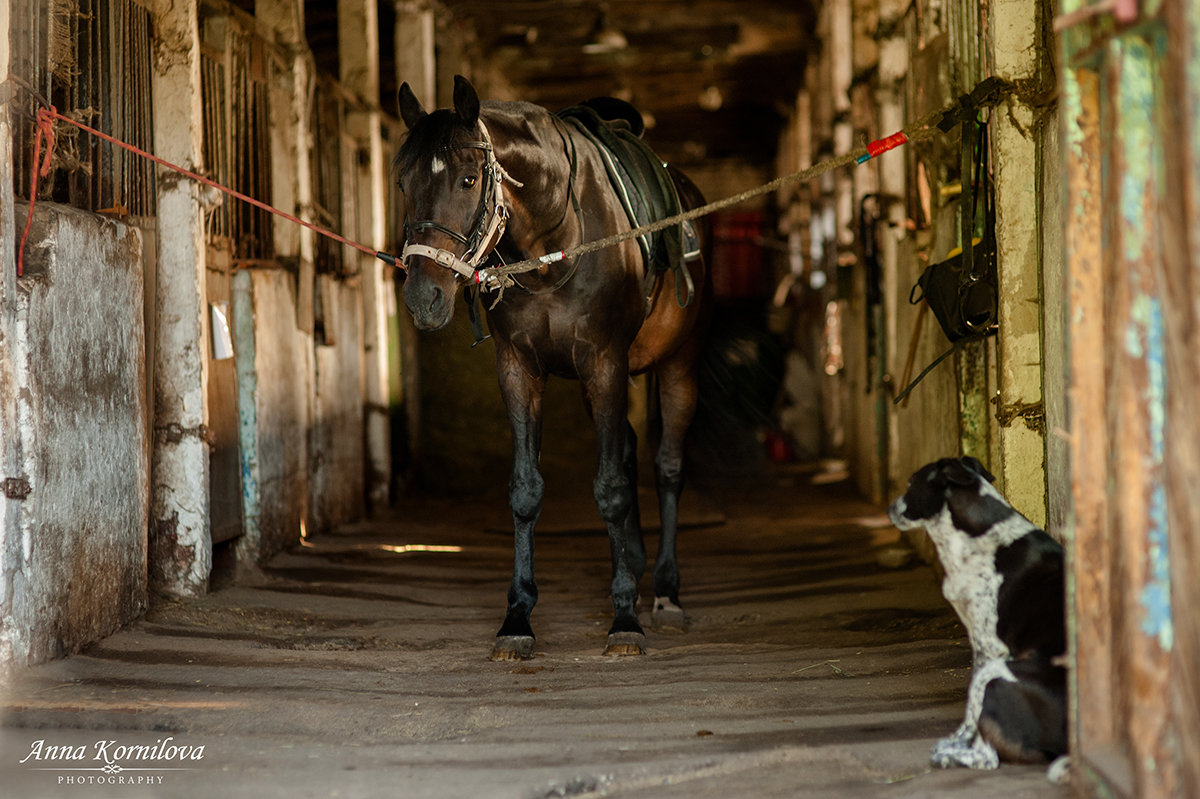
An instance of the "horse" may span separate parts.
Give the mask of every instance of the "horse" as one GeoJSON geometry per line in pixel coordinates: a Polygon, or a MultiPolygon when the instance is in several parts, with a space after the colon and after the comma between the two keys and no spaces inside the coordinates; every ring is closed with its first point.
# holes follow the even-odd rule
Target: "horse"
{"type": "MultiPolygon", "coordinates": [[[[488,264],[531,259],[633,228],[604,167],[605,153],[578,128],[532,102],[481,102],[470,81],[456,75],[452,108],[426,112],[407,83],[398,90],[399,107],[408,132],[394,161],[405,209],[404,301],[418,330],[435,331],[451,322],[458,288],[479,284],[494,345],[497,378],[511,424],[513,458],[508,497],[514,525],[514,563],[505,616],[490,656],[495,661],[530,659],[535,639],[530,617],[538,596],[534,572],[534,532],[544,501],[544,480],[539,470],[543,389],[550,374],[578,380],[596,432],[598,462],[592,490],[611,545],[613,618],[604,654],[644,655],[645,635],[638,618],[639,583],[647,562],[637,502],[637,437],[626,416],[630,376],[650,372],[656,378],[661,434],[654,465],[661,523],[660,545],[653,571],[653,625],[683,627],[687,620],[680,602],[676,543],[678,504],[684,477],[684,440],[697,406],[698,361],[713,299],[703,253],[679,270],[655,274],[636,240],[542,265],[515,278],[515,284],[497,294],[483,279],[488,264]],[[693,300],[680,300],[694,286],[693,300]]],[[[693,183],[672,167],[670,174],[682,208],[700,207],[705,200],[693,183]]],[[[697,234],[708,245],[710,231],[702,224],[697,234]]]]}

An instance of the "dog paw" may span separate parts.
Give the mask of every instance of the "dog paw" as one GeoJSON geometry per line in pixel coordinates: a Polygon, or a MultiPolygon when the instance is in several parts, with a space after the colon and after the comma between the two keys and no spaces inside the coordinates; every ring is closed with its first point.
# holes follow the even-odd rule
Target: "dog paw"
{"type": "Polygon", "coordinates": [[[959,765],[959,760],[962,755],[970,750],[969,744],[954,735],[938,740],[932,749],[930,761],[933,765],[939,768],[951,768],[959,765]]]}
{"type": "Polygon", "coordinates": [[[951,753],[964,751],[970,748],[971,742],[973,736],[965,736],[959,733],[958,733],[939,739],[932,748],[932,752],[934,756],[945,756],[951,753]]]}
{"type": "Polygon", "coordinates": [[[1070,759],[1068,755],[1063,755],[1054,760],[1048,768],[1046,776],[1049,781],[1056,784],[1063,785],[1069,784],[1071,772],[1070,767],[1070,759]]]}
{"type": "Polygon", "coordinates": [[[963,764],[960,761],[963,754],[966,750],[952,750],[948,748],[936,749],[932,752],[930,759],[931,764],[935,767],[945,769],[954,768],[963,764]]]}
{"type": "Polygon", "coordinates": [[[973,744],[964,742],[955,735],[938,741],[933,748],[930,760],[931,764],[939,768],[963,767],[982,770],[993,770],[999,768],[999,755],[993,747],[978,737],[973,744]]]}

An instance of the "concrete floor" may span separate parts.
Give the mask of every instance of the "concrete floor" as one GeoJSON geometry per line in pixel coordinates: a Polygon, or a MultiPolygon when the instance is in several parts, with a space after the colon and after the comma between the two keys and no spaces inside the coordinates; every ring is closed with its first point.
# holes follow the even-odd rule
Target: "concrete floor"
{"type": "Polygon", "coordinates": [[[198,601],[159,601],[144,619],[80,655],[28,670],[4,687],[0,782],[7,797],[514,797],[961,797],[1067,797],[1069,789],[1046,783],[1041,767],[1003,766],[997,773],[932,770],[926,760],[932,743],[959,722],[970,668],[967,642],[929,567],[915,562],[886,569],[879,555],[900,541],[880,508],[860,501],[837,472],[778,467],[747,484],[708,486],[685,495],[681,558],[689,631],[649,633],[645,658],[602,658],[610,612],[608,549],[591,502],[549,497],[536,550],[541,601],[535,611],[536,658],[521,664],[486,660],[502,612],[512,556],[504,497],[407,501],[399,515],[320,537],[274,560],[260,585],[223,588],[198,601]],[[106,740],[110,756],[124,746],[203,747],[202,760],[125,759],[118,773],[101,772],[96,747],[106,740]],[[81,759],[48,759],[56,746],[81,759]]]}

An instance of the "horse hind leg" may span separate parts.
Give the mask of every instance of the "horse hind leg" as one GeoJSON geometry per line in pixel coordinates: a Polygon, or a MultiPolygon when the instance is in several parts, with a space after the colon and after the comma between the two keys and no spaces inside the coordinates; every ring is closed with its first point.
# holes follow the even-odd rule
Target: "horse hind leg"
{"type": "Polygon", "coordinates": [[[638,588],[639,577],[645,566],[645,551],[641,543],[640,524],[634,517],[637,513],[636,485],[623,473],[615,479],[605,475],[603,468],[595,483],[595,494],[599,509],[609,528],[613,573],[611,589],[614,613],[612,626],[609,633],[604,655],[644,655],[644,632],[637,618],[638,588]],[[636,535],[631,534],[631,527],[637,527],[636,535]]]}
{"type": "Polygon", "coordinates": [[[599,461],[594,487],[594,494],[598,509],[608,528],[613,571],[611,590],[614,614],[604,655],[644,655],[644,632],[637,618],[638,583],[646,561],[640,528],[636,491],[636,439],[626,418],[627,389],[622,377],[616,377],[618,370],[601,370],[602,375],[613,375],[610,381],[594,380],[585,384],[586,398],[596,424],[599,461]]]}
{"type": "Polygon", "coordinates": [[[637,491],[638,481],[638,469],[637,454],[638,438],[633,426],[627,423],[623,462],[626,477],[634,490],[631,498],[632,506],[625,518],[624,533],[630,565],[635,579],[639,584],[646,567],[647,557],[641,523],[639,500],[637,491]]]}
{"type": "Polygon", "coordinates": [[[679,600],[680,576],[676,552],[679,500],[684,486],[684,441],[696,410],[698,396],[696,372],[693,359],[681,358],[662,366],[657,372],[662,420],[662,435],[655,461],[655,472],[661,524],[660,544],[653,575],[655,597],[652,613],[652,625],[657,629],[687,629],[688,620],[679,600]]]}

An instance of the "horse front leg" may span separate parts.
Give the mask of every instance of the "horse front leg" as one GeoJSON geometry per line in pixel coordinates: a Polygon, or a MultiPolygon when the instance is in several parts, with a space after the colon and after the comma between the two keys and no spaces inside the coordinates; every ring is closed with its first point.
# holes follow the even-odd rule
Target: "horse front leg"
{"type": "Polygon", "coordinates": [[[687,618],[679,600],[680,576],[676,550],[679,500],[684,486],[684,442],[697,407],[698,393],[695,363],[691,358],[682,357],[663,364],[657,371],[662,419],[662,435],[655,461],[655,473],[661,524],[660,542],[653,575],[655,598],[652,610],[652,624],[657,629],[667,628],[686,629],[687,618]]]}
{"type": "Polygon", "coordinates": [[[620,362],[598,370],[598,374],[585,381],[585,391],[595,422],[598,447],[598,469],[593,488],[598,508],[608,530],[612,560],[611,592],[614,610],[612,622],[604,655],[644,655],[644,633],[637,618],[638,582],[645,562],[636,497],[636,456],[631,454],[631,448],[637,446],[627,419],[627,371],[620,362]]]}
{"type": "Polygon", "coordinates": [[[514,553],[513,574],[507,597],[507,612],[491,653],[491,659],[497,661],[526,659],[531,657],[535,638],[531,625],[530,616],[538,595],[534,572],[534,529],[541,512],[544,494],[544,482],[538,466],[541,440],[543,379],[535,377],[509,354],[498,349],[497,360],[501,388],[510,419],[513,439],[513,465],[509,488],[509,499],[514,521],[514,553]]]}

